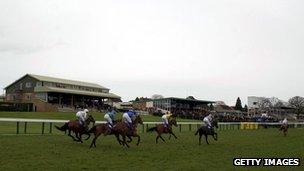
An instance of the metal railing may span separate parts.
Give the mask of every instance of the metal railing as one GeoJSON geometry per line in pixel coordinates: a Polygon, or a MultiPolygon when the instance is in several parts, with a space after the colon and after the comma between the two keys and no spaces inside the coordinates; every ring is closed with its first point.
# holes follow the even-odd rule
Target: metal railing
{"type": "MultiPolygon", "coordinates": [[[[65,120],[43,119],[35,119],[13,118],[0,118],[0,125],[2,121],[3,122],[16,123],[16,134],[22,134],[20,133],[26,134],[28,133],[28,129],[29,123],[37,123],[41,124],[41,134],[43,134],[47,133],[52,134],[53,132],[53,125],[56,123],[65,123],[69,121],[70,120],[65,120]],[[23,123],[23,130],[22,132],[21,123],[23,123]],[[46,128],[48,125],[48,132],[46,128]]],[[[272,123],[250,122],[221,122],[217,124],[219,126],[217,130],[220,131],[229,130],[250,129],[256,129],[273,127],[277,127],[281,125],[281,123],[272,123]]],[[[202,127],[202,122],[179,122],[177,123],[178,127],[173,129],[176,131],[176,130],[180,132],[185,131],[194,131],[200,127],[201,125],[202,127]]],[[[160,124],[163,122],[144,122],[142,126],[137,129],[141,131],[142,132],[146,132],[146,130],[150,128],[155,126],[156,124],[160,124]]],[[[294,128],[300,128],[298,127],[304,128],[304,122],[298,122],[294,123],[289,123],[289,127],[294,128]]],[[[106,123],[105,121],[96,121],[95,124],[106,123]]],[[[0,132],[1,134],[1,129],[0,132]]]]}

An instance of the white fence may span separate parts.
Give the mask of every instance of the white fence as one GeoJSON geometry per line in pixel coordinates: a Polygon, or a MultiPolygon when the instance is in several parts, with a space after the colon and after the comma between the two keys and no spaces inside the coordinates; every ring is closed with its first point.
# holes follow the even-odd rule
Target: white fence
{"type": "MultiPolygon", "coordinates": [[[[23,133],[27,134],[27,129],[28,123],[41,123],[41,132],[42,134],[46,133],[45,128],[48,123],[49,127],[49,132],[47,133],[52,133],[54,123],[65,123],[69,121],[70,120],[64,120],[42,119],[34,119],[14,118],[0,118],[0,125],[2,121],[3,122],[9,122],[16,123],[16,134],[22,133],[20,131],[20,123],[24,123],[24,129],[23,133]]],[[[224,130],[228,130],[247,129],[255,129],[271,127],[277,127],[282,124],[281,123],[251,122],[222,122],[218,123],[219,128],[218,129],[219,131],[224,130]]],[[[178,122],[178,127],[177,129],[181,132],[186,130],[190,131],[195,130],[201,126],[203,122],[178,122]]],[[[142,132],[146,132],[147,129],[156,125],[161,123],[163,122],[143,122],[142,128],[142,132]]],[[[289,126],[292,128],[304,127],[304,122],[297,122],[293,123],[289,123],[289,126]]],[[[95,124],[106,123],[103,121],[96,121],[95,124]]],[[[1,129],[0,132],[1,134],[1,129]]]]}

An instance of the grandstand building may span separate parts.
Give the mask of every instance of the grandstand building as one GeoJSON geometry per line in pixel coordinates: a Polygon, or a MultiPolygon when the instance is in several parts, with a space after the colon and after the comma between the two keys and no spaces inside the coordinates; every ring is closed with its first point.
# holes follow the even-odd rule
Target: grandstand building
{"type": "Polygon", "coordinates": [[[97,109],[103,106],[104,102],[109,101],[120,101],[120,96],[110,93],[110,89],[107,88],[94,83],[83,82],[58,78],[29,74],[27,74],[5,87],[6,94],[5,95],[5,101],[12,103],[26,103],[32,105],[29,110],[30,111],[55,112],[53,111],[73,111],[79,107],[85,107],[93,109],[97,109]]]}
{"type": "Polygon", "coordinates": [[[248,99],[248,114],[251,115],[261,115],[265,114],[270,115],[277,118],[281,119],[284,117],[290,116],[294,115],[294,108],[288,106],[288,103],[275,97],[267,98],[268,97],[263,97],[249,96],[248,99]]]}
{"type": "Polygon", "coordinates": [[[193,98],[183,98],[171,97],[167,97],[169,98],[154,99],[153,102],[153,106],[156,110],[160,109],[165,111],[169,111],[174,114],[181,116],[187,116],[191,115],[191,116],[204,114],[208,111],[213,110],[213,101],[199,100],[193,98]]]}
{"type": "Polygon", "coordinates": [[[5,100],[5,96],[4,95],[0,95],[0,102],[4,102],[5,100]]]}

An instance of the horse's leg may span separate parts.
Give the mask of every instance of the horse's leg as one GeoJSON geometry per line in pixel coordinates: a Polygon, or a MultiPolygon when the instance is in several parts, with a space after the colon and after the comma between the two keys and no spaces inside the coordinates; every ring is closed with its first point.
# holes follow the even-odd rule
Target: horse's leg
{"type": "Polygon", "coordinates": [[[75,138],[76,136],[75,141],[78,141],[79,143],[80,140],[78,132],[74,132],[75,134],[75,138]]]}
{"type": "Polygon", "coordinates": [[[157,134],[156,141],[156,145],[158,142],[158,140],[160,136],[158,135],[157,134]]]}
{"type": "Polygon", "coordinates": [[[126,142],[131,143],[132,141],[132,140],[131,136],[128,135],[127,137],[130,139],[126,142]]]}
{"type": "Polygon", "coordinates": [[[218,141],[217,140],[217,133],[214,133],[213,136],[214,140],[218,141]]]}
{"type": "Polygon", "coordinates": [[[206,133],[205,135],[205,138],[208,145],[209,145],[208,138],[206,137],[208,137],[206,133]]]}
{"type": "Polygon", "coordinates": [[[100,134],[93,134],[95,135],[93,140],[92,141],[91,146],[90,144],[90,149],[92,146],[96,147],[96,142],[97,138],[102,134],[98,133],[100,134]]]}
{"type": "Polygon", "coordinates": [[[79,140],[82,144],[83,143],[82,139],[82,135],[83,134],[79,133],[79,140]]]}
{"type": "Polygon", "coordinates": [[[84,140],[88,140],[90,137],[91,136],[90,133],[86,133],[84,134],[89,136],[84,140]]]}
{"type": "Polygon", "coordinates": [[[126,135],[122,135],[123,141],[125,145],[129,148],[129,146],[126,141],[126,135]]]}
{"type": "Polygon", "coordinates": [[[119,135],[120,134],[115,134],[115,136],[120,145],[124,145],[124,143],[120,140],[119,135]]]}
{"type": "Polygon", "coordinates": [[[170,135],[173,135],[175,139],[177,139],[176,135],[171,131],[170,130],[170,135]]]}
{"type": "Polygon", "coordinates": [[[202,134],[199,134],[199,145],[201,145],[201,142],[202,134]]]}
{"type": "Polygon", "coordinates": [[[161,135],[160,136],[160,137],[163,141],[164,143],[165,141],[161,135]]]}
{"type": "Polygon", "coordinates": [[[95,144],[97,137],[95,136],[92,141],[90,147],[91,149],[93,146],[96,147],[96,144],[95,144]]]}
{"type": "Polygon", "coordinates": [[[138,138],[137,145],[138,146],[140,142],[140,136],[138,134],[134,134],[133,137],[137,137],[138,138]]]}
{"type": "Polygon", "coordinates": [[[69,136],[75,141],[76,141],[75,137],[71,135],[71,130],[69,128],[68,132],[68,136],[69,136]]]}

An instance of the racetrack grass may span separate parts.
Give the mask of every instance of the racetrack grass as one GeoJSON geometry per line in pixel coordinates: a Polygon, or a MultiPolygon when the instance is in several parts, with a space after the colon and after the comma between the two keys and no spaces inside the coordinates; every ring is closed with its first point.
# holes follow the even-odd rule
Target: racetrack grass
{"type": "Polygon", "coordinates": [[[167,140],[166,144],[160,141],[156,146],[155,141],[155,133],[146,133],[140,134],[143,142],[137,147],[133,141],[130,149],[120,146],[112,136],[100,136],[97,142],[97,148],[88,149],[92,138],[82,144],[74,142],[70,138],[65,135],[0,135],[0,170],[210,170],[233,170],[237,169],[245,170],[252,169],[259,170],[263,169],[268,170],[285,170],[286,167],[273,167],[266,168],[258,167],[234,167],[232,161],[234,157],[301,157],[301,167],[288,167],[286,168],[296,170],[303,170],[304,154],[304,136],[303,129],[290,129],[287,137],[282,136],[277,129],[262,129],[258,130],[233,130],[219,131],[219,141],[215,141],[210,138],[210,145],[206,145],[205,141],[198,147],[198,137],[193,136],[194,132],[176,132],[178,140],[172,139],[168,141],[168,136],[163,136],[167,140]]]}

